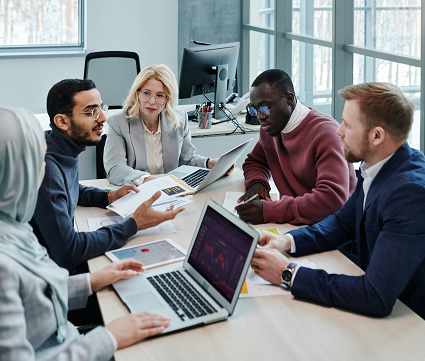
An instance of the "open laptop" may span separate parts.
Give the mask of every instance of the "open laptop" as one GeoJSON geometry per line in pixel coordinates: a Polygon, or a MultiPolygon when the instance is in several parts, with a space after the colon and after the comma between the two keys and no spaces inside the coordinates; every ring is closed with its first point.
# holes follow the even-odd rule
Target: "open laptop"
{"type": "Polygon", "coordinates": [[[259,237],[258,232],[209,198],[205,204],[185,259],[182,266],[169,267],[153,271],[146,272],[131,279],[116,282],[113,286],[121,299],[132,313],[147,312],[158,314],[171,319],[169,326],[162,333],[166,333],[195,326],[219,321],[227,319],[233,312],[254,253],[259,237]]]}
{"type": "Polygon", "coordinates": [[[172,174],[184,181],[191,187],[196,190],[192,193],[196,193],[222,177],[237,160],[247,147],[252,140],[252,138],[223,154],[212,169],[201,168],[193,166],[183,165],[168,173],[168,174],[172,174]]]}

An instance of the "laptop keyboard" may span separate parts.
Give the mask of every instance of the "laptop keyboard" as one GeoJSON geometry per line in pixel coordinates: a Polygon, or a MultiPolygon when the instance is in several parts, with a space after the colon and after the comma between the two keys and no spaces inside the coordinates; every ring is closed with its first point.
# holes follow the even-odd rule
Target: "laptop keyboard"
{"type": "Polygon", "coordinates": [[[185,315],[190,319],[203,316],[217,312],[211,304],[185,279],[178,270],[167,273],[151,277],[147,277],[147,279],[169,305],[182,321],[185,321],[185,315]]]}
{"type": "Polygon", "coordinates": [[[209,172],[209,170],[201,169],[199,169],[185,177],[182,178],[187,184],[193,188],[197,187],[204,179],[209,172]]]}

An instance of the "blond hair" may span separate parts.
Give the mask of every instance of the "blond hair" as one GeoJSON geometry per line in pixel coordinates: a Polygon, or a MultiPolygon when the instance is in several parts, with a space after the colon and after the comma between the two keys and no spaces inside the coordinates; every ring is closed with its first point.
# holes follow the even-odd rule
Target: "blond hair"
{"type": "Polygon", "coordinates": [[[412,126],[415,107],[413,101],[407,98],[398,86],[389,83],[379,82],[371,82],[354,85],[350,85],[338,91],[344,100],[354,100],[358,102],[359,106],[361,120],[368,130],[373,128],[379,126],[386,130],[395,141],[406,141],[412,126]]]}
{"type": "Polygon", "coordinates": [[[175,126],[178,120],[177,114],[175,110],[178,100],[178,84],[175,76],[169,67],[160,63],[159,65],[152,65],[145,68],[139,73],[135,79],[127,97],[123,104],[123,108],[127,118],[140,118],[140,103],[138,93],[149,79],[155,79],[161,82],[164,87],[165,93],[168,97],[167,101],[165,104],[165,116],[169,121],[171,130],[175,126]]]}

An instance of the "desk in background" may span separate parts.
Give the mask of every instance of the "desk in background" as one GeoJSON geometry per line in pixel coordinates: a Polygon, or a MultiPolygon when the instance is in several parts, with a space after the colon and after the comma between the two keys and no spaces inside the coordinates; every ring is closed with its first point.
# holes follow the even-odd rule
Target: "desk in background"
{"type": "MultiPolygon", "coordinates": [[[[238,115],[237,118],[239,122],[245,129],[247,133],[245,135],[238,129],[232,134],[236,127],[229,122],[213,125],[211,129],[199,129],[197,122],[188,121],[192,137],[192,142],[196,148],[198,154],[212,158],[217,158],[227,151],[237,146],[247,140],[253,138],[253,140],[241,156],[237,162],[237,166],[241,167],[247,155],[252,149],[258,140],[260,126],[245,124],[245,115],[238,115]]],[[[86,151],[80,154],[79,165],[79,175],[81,180],[96,179],[96,149],[93,145],[92,147],[87,147],[86,151]]],[[[38,119],[43,130],[50,130],[50,121],[47,113],[43,114],[36,114],[36,118],[38,119]]],[[[194,105],[183,105],[177,107],[187,111],[194,110],[194,105]]],[[[121,111],[120,109],[108,110],[108,117],[113,115],[121,111]]]]}
{"type": "MultiPolygon", "coordinates": [[[[391,315],[382,319],[364,316],[338,309],[321,306],[289,296],[272,296],[259,298],[240,299],[233,314],[228,321],[221,322],[144,341],[124,350],[117,351],[115,355],[116,361],[132,360],[181,360],[196,361],[239,360],[243,361],[258,360],[398,360],[423,360],[425,356],[425,321],[413,312],[401,302],[397,301],[391,315]]],[[[243,177],[240,169],[235,169],[231,176],[223,178],[193,196],[194,203],[187,205],[186,209],[173,220],[177,233],[166,235],[140,237],[130,241],[129,246],[169,237],[187,249],[189,245],[205,201],[209,197],[222,204],[226,191],[243,191],[243,177]]],[[[317,268],[333,273],[341,273],[357,276],[364,272],[336,250],[306,257],[310,261],[316,263],[317,268]]],[[[97,293],[105,325],[129,312],[110,287],[97,293]]],[[[78,207],[75,216],[80,231],[88,231],[86,218],[114,214],[104,209],[78,207]]],[[[88,261],[91,271],[95,271],[110,263],[104,255],[88,261]]],[[[276,227],[283,233],[298,227],[287,224],[254,225],[254,228],[263,228],[276,227]]],[[[109,185],[106,180],[84,181],[85,185],[104,187],[109,185]]]]}

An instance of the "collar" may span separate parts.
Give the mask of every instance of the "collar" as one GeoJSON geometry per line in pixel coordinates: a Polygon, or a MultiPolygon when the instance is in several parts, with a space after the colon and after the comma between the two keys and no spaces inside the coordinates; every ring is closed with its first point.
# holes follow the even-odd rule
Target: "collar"
{"type": "Polygon", "coordinates": [[[394,153],[384,159],[369,167],[366,166],[364,162],[360,165],[361,174],[364,179],[369,178],[372,180],[374,179],[381,169],[394,154],[394,153]]]}
{"type": "Polygon", "coordinates": [[[154,133],[150,131],[142,119],[142,123],[145,133],[149,133],[155,136],[155,135],[160,134],[161,134],[161,121],[159,121],[158,128],[157,132],[154,133]]]}
{"type": "Polygon", "coordinates": [[[282,131],[284,133],[289,133],[295,129],[305,118],[310,111],[310,109],[301,104],[301,103],[297,98],[297,103],[295,108],[291,115],[290,119],[285,127],[282,131]]]}
{"type": "Polygon", "coordinates": [[[65,154],[69,155],[74,158],[78,158],[79,154],[86,150],[87,146],[81,147],[73,141],[54,124],[50,124],[52,129],[49,133],[52,138],[58,146],[65,154]]]}

